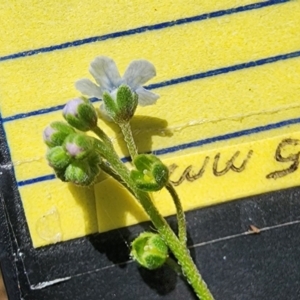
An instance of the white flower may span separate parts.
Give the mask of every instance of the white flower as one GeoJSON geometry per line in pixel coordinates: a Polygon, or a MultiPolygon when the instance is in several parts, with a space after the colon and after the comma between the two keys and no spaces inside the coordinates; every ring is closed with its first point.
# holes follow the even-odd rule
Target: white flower
{"type": "MultiPolygon", "coordinates": [[[[75,87],[83,94],[89,97],[94,97],[101,99],[104,92],[109,92],[114,99],[116,95],[119,85],[125,84],[129,86],[133,92],[137,93],[139,106],[145,106],[154,104],[159,97],[160,96],[149,91],[141,86],[144,84],[156,75],[155,66],[146,60],[136,60],[132,61],[126,70],[124,76],[121,77],[115,63],[111,58],[103,56],[96,57],[91,63],[89,70],[91,74],[95,79],[97,85],[88,79],[81,79],[75,83],[75,87]]],[[[102,103],[101,110],[105,112],[105,108],[102,103]]]]}

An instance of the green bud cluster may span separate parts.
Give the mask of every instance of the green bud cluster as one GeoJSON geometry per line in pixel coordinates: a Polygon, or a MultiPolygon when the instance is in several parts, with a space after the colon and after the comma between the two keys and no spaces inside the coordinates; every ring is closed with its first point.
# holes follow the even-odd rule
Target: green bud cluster
{"type": "Polygon", "coordinates": [[[72,182],[79,185],[90,185],[98,174],[99,172],[99,164],[101,159],[98,154],[96,154],[93,148],[93,138],[90,137],[82,133],[76,133],[74,129],[64,122],[53,122],[44,130],[44,140],[49,148],[46,155],[49,164],[54,170],[58,178],[59,178],[63,181],[72,182]]]}
{"type": "Polygon", "coordinates": [[[163,164],[159,158],[154,155],[150,154],[141,154],[134,157],[133,163],[137,170],[132,170],[130,175],[133,180],[138,188],[144,191],[149,191],[149,192],[161,190],[167,183],[169,179],[169,171],[168,167],[163,164]]]}
{"type": "Polygon", "coordinates": [[[44,130],[43,135],[44,141],[48,147],[52,147],[62,145],[64,141],[69,134],[75,133],[75,130],[70,126],[64,122],[56,121],[57,122],[53,122],[44,130]]]}
{"type": "Polygon", "coordinates": [[[107,114],[114,122],[118,123],[125,123],[129,121],[133,116],[137,107],[138,103],[138,95],[130,89],[129,85],[121,85],[117,90],[115,95],[116,99],[113,98],[115,97],[107,92],[103,92],[103,101],[105,105],[105,109],[107,114]]]}
{"type": "Polygon", "coordinates": [[[162,239],[159,234],[157,234],[150,232],[144,232],[139,235],[131,244],[132,249],[131,250],[131,257],[135,260],[142,266],[148,269],[153,270],[163,266],[166,261],[168,257],[168,247],[162,239]]]}

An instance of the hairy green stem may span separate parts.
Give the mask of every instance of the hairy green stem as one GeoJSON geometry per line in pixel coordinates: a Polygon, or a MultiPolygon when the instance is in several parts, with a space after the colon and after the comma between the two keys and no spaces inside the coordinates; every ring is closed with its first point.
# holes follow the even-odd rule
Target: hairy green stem
{"type": "Polygon", "coordinates": [[[126,183],[123,180],[119,175],[120,174],[117,174],[115,170],[110,167],[107,163],[102,160],[102,161],[99,165],[101,170],[102,170],[117,181],[118,182],[124,186],[129,192],[135,196],[132,190],[130,190],[126,183]]]}
{"type": "MultiPolygon", "coordinates": [[[[178,223],[178,233],[180,241],[184,244],[186,244],[187,239],[186,232],[186,223],[185,216],[180,200],[176,191],[170,182],[168,182],[166,186],[166,188],[169,192],[172,198],[176,208],[176,211],[178,223]]],[[[133,137],[131,127],[129,122],[127,123],[117,124],[119,125],[121,129],[126,143],[132,159],[137,155],[137,150],[133,137]]]]}
{"type": "Polygon", "coordinates": [[[126,183],[129,189],[133,191],[137,199],[144,209],[155,227],[178,261],[182,269],[184,275],[193,288],[200,300],[213,300],[213,297],[202,278],[195,265],[186,246],[179,240],[166,221],[159,212],[153,203],[148,193],[146,193],[136,188],[134,181],[130,177],[130,172],[124,164],[120,160],[112,146],[108,145],[104,148],[102,143],[95,141],[95,145],[100,154],[111,164],[114,169],[126,183]]]}
{"type": "Polygon", "coordinates": [[[172,198],[176,208],[177,219],[178,225],[178,232],[179,240],[184,244],[182,245],[186,245],[187,237],[187,233],[185,215],[179,197],[175,189],[171,183],[172,182],[168,182],[166,186],[166,188],[170,194],[172,198]]]}
{"type": "Polygon", "coordinates": [[[138,154],[137,150],[132,133],[131,127],[129,122],[127,123],[120,123],[118,124],[122,132],[130,155],[132,160],[133,160],[136,155],[138,154]]]}
{"type": "Polygon", "coordinates": [[[152,222],[178,261],[182,269],[183,274],[187,279],[189,283],[193,288],[197,296],[202,300],[212,300],[214,299],[208,288],[206,284],[203,280],[199,272],[190,255],[189,251],[186,246],[181,243],[177,237],[163,217],[161,215],[153,204],[148,194],[144,193],[145,192],[135,191],[136,195],[140,203],[149,216],[152,222]]]}
{"type": "Polygon", "coordinates": [[[105,144],[107,146],[113,149],[114,149],[111,140],[106,134],[100,127],[97,126],[92,129],[92,130],[105,144]]]}

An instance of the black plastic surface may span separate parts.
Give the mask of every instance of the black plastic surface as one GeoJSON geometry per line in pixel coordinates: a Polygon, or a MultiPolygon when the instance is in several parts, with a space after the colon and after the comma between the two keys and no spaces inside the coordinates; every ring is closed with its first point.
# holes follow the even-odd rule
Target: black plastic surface
{"type": "MultiPolygon", "coordinates": [[[[195,299],[194,295],[187,283],[166,267],[152,272],[137,267],[135,263],[129,261],[129,252],[128,243],[140,232],[151,225],[146,223],[101,234],[97,234],[37,249],[32,248],[31,241],[8,150],[6,146],[4,133],[0,131],[0,179],[0,261],[8,295],[10,300],[56,300],[143,299],[195,299]]],[[[300,187],[242,199],[187,213],[189,241],[191,252],[204,277],[216,299],[256,300],[296,300],[300,298],[300,187]],[[261,232],[257,234],[248,234],[251,225],[261,228],[261,232]]],[[[175,227],[175,218],[171,217],[167,219],[175,227]]]]}

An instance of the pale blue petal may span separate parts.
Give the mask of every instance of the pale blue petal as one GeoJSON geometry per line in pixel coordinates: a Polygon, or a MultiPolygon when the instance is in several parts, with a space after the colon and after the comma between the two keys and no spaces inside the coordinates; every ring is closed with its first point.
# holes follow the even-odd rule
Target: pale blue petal
{"type": "Polygon", "coordinates": [[[154,65],[148,61],[146,60],[135,60],[130,63],[130,64],[125,72],[124,76],[123,77],[124,82],[128,85],[134,90],[145,83],[156,75],[156,71],[154,65]]]}
{"type": "Polygon", "coordinates": [[[101,99],[102,97],[102,91],[100,87],[99,87],[88,79],[80,79],[82,80],[78,80],[75,84],[76,89],[80,91],[83,95],[85,95],[89,97],[95,97],[101,99]]]}
{"type": "Polygon", "coordinates": [[[111,58],[103,56],[98,56],[100,57],[97,57],[91,62],[89,70],[92,75],[101,88],[110,91],[115,88],[118,87],[121,81],[121,78],[116,65],[114,61],[111,58]]]}
{"type": "Polygon", "coordinates": [[[160,96],[156,94],[147,90],[142,87],[139,87],[136,91],[136,92],[138,95],[138,101],[139,105],[144,106],[155,104],[157,100],[159,97],[160,96]]]}

